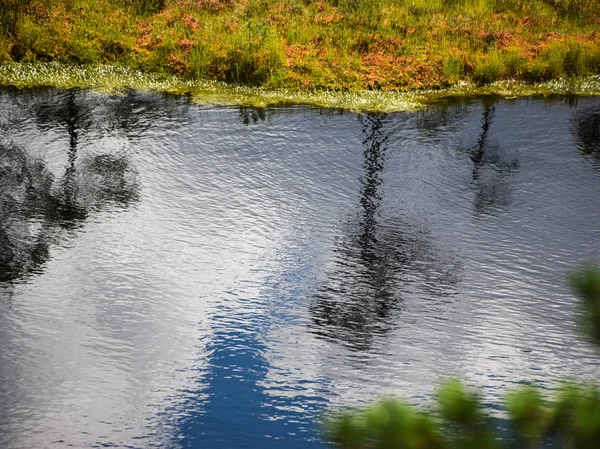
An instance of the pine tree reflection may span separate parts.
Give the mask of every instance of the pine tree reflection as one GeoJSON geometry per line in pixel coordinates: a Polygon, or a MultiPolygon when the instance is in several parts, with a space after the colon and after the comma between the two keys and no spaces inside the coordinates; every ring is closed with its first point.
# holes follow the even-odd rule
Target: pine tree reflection
{"type": "MultiPolygon", "coordinates": [[[[79,89],[36,89],[20,91],[17,98],[13,95],[9,95],[14,107],[27,112],[27,116],[31,116],[42,131],[49,131],[66,126],[72,114],[76,113],[76,120],[74,124],[79,132],[77,137],[78,141],[84,137],[88,140],[101,137],[107,134],[116,134],[137,137],[160,124],[167,122],[175,128],[188,122],[191,105],[185,97],[154,93],[130,91],[118,96],[106,96],[79,89]],[[74,99],[74,105],[69,106],[69,98],[74,99]]],[[[7,91],[0,88],[0,95],[7,91]]]]}
{"type": "Polygon", "coordinates": [[[65,172],[60,182],[59,193],[54,195],[54,201],[55,203],[53,208],[57,215],[56,220],[63,225],[72,225],[86,218],[87,214],[86,208],[79,204],[78,198],[79,194],[78,189],[76,162],[77,158],[78,130],[79,109],[75,99],[75,91],[68,91],[68,97],[64,113],[64,119],[69,137],[69,146],[67,150],[68,162],[65,168],[65,172]]]}
{"type": "Polygon", "coordinates": [[[475,145],[467,151],[473,164],[472,173],[472,179],[476,189],[474,203],[475,212],[479,214],[490,213],[508,205],[511,199],[511,189],[510,176],[518,167],[518,161],[504,162],[500,156],[497,147],[490,143],[489,130],[494,120],[496,107],[493,102],[486,101],[483,108],[481,132],[475,145]]]}
{"type": "Polygon", "coordinates": [[[483,111],[482,127],[482,131],[479,137],[475,151],[471,154],[471,158],[474,164],[473,174],[473,178],[476,179],[479,177],[479,169],[483,166],[485,151],[489,129],[495,115],[495,106],[493,105],[486,104],[483,111]]]}
{"type": "Polygon", "coordinates": [[[582,154],[592,156],[600,163],[600,108],[596,107],[582,110],[577,112],[572,119],[572,132],[577,141],[578,148],[582,154]]]}
{"type": "Polygon", "coordinates": [[[102,125],[114,130],[123,131],[129,136],[136,138],[160,124],[167,122],[173,129],[188,124],[190,118],[189,113],[191,105],[188,98],[178,95],[174,95],[129,91],[123,96],[110,98],[110,100],[103,99],[96,107],[102,117],[102,123],[96,125],[102,125]]]}
{"type": "Polygon", "coordinates": [[[399,308],[402,289],[412,283],[416,284],[432,282],[449,286],[457,276],[443,274],[439,276],[433,272],[443,273],[433,254],[430,234],[398,217],[384,218],[381,213],[382,203],[382,176],[388,149],[387,144],[389,137],[385,114],[371,114],[360,117],[364,139],[363,165],[364,173],[361,179],[360,206],[355,222],[349,223],[334,245],[334,259],[326,271],[326,279],[322,282],[309,307],[313,323],[312,331],[320,337],[340,342],[353,350],[369,350],[376,335],[385,333],[393,328],[393,312],[399,308]]]}
{"type": "Polygon", "coordinates": [[[85,103],[78,98],[77,91],[68,91],[66,97],[61,97],[61,101],[49,104],[47,108],[36,102],[28,109],[42,128],[65,130],[68,136],[67,161],[63,175],[57,180],[43,162],[29,155],[23,147],[9,142],[0,142],[0,282],[11,282],[29,274],[38,272],[48,258],[50,245],[56,240],[62,230],[81,226],[92,210],[116,203],[126,206],[138,199],[138,186],[135,176],[135,172],[126,156],[116,156],[108,154],[97,154],[80,160],[78,153],[79,138],[82,125],[89,128],[92,123],[84,113],[85,103]]]}

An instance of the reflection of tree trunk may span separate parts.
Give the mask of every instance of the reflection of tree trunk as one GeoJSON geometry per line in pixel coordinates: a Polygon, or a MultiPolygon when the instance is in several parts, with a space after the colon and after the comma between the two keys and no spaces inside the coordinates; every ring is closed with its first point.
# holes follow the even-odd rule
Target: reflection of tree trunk
{"type": "Polygon", "coordinates": [[[476,149],[470,156],[474,164],[473,169],[473,179],[475,180],[479,179],[481,170],[485,161],[485,152],[489,128],[493,121],[495,113],[495,106],[493,105],[486,104],[484,108],[483,115],[482,131],[478,139],[476,149]]]}
{"type": "Polygon", "coordinates": [[[364,160],[363,164],[364,174],[361,180],[362,184],[360,203],[362,210],[362,219],[360,225],[360,233],[358,241],[361,251],[360,259],[370,278],[370,282],[375,289],[375,298],[387,311],[386,300],[390,295],[387,279],[389,275],[386,265],[386,261],[382,259],[378,246],[377,230],[378,226],[378,215],[382,199],[379,189],[382,183],[381,175],[383,171],[386,152],[387,148],[385,144],[388,138],[382,130],[384,114],[371,114],[366,116],[363,122],[363,133],[366,137],[362,142],[365,148],[363,154],[364,160]]]}
{"type": "Polygon", "coordinates": [[[68,222],[71,221],[85,218],[86,214],[85,210],[79,205],[78,198],[79,194],[76,176],[77,147],[78,143],[78,130],[79,110],[75,100],[75,94],[72,90],[68,96],[66,123],[69,136],[68,161],[61,183],[61,189],[59,209],[60,219],[68,222]]]}
{"type": "Polygon", "coordinates": [[[378,140],[382,125],[380,118],[376,116],[368,116],[363,127],[363,133],[368,134],[363,143],[365,149],[363,153],[364,160],[363,165],[365,173],[361,180],[363,185],[361,191],[360,203],[362,208],[362,220],[361,227],[360,244],[362,248],[363,258],[366,260],[373,255],[373,246],[376,242],[377,212],[381,202],[381,197],[378,190],[381,183],[380,174],[383,168],[383,160],[386,149],[383,145],[383,141],[378,140]]]}
{"type": "Polygon", "coordinates": [[[434,286],[435,294],[451,284],[455,276],[439,275],[440,272],[451,272],[454,265],[441,267],[433,257],[428,233],[396,215],[392,217],[381,215],[383,199],[382,188],[389,136],[384,114],[370,114],[361,116],[363,140],[363,173],[360,179],[360,202],[355,222],[349,223],[342,235],[334,243],[332,263],[326,268],[326,277],[310,303],[310,311],[314,326],[312,330],[316,334],[343,344],[353,350],[369,350],[376,335],[383,335],[394,327],[392,316],[399,307],[403,285],[418,281],[425,291],[429,285],[434,286]]]}
{"type": "Polygon", "coordinates": [[[0,222],[0,282],[11,280],[15,275],[13,268],[13,263],[15,259],[15,256],[10,239],[3,227],[4,224],[0,222]]]}
{"type": "Polygon", "coordinates": [[[311,308],[311,314],[318,327],[314,330],[320,335],[342,341],[354,349],[363,350],[369,348],[374,334],[392,310],[394,267],[394,255],[387,238],[380,236],[379,216],[382,199],[381,191],[382,175],[387,148],[385,144],[388,139],[384,129],[385,114],[370,114],[361,117],[363,138],[363,173],[361,177],[360,202],[356,226],[351,228],[349,233],[342,236],[334,249],[335,259],[326,283],[320,287],[311,308]]]}
{"type": "Polygon", "coordinates": [[[489,134],[495,115],[495,102],[486,102],[483,106],[481,129],[477,142],[468,153],[473,164],[472,171],[473,184],[475,188],[474,208],[476,213],[487,213],[508,205],[511,199],[511,185],[509,176],[518,166],[518,160],[508,161],[503,159],[499,147],[490,143],[489,134]]]}
{"type": "Polygon", "coordinates": [[[78,111],[74,99],[74,93],[69,94],[68,109],[67,126],[69,137],[68,162],[64,176],[65,184],[65,198],[67,204],[76,204],[76,195],[75,174],[76,171],[75,164],[77,157],[77,141],[78,137],[77,120],[78,111]]]}

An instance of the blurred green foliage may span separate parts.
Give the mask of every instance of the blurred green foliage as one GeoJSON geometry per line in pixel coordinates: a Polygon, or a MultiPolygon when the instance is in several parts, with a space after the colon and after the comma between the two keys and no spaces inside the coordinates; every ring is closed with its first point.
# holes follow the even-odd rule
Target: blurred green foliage
{"type": "MultiPolygon", "coordinates": [[[[343,449],[496,449],[517,447],[527,449],[540,448],[544,442],[554,448],[575,449],[600,449],[600,390],[598,386],[566,384],[552,400],[545,400],[536,388],[529,386],[521,387],[507,396],[505,405],[508,413],[513,439],[503,441],[492,425],[490,416],[486,413],[477,394],[466,388],[459,380],[450,380],[441,386],[437,395],[437,407],[430,410],[420,409],[397,400],[387,399],[361,410],[345,411],[326,420],[325,431],[330,441],[336,446],[343,449]]],[[[585,267],[573,273],[569,278],[570,285],[581,300],[584,333],[600,347],[600,269],[593,267],[585,267]]]]}
{"type": "Polygon", "coordinates": [[[582,314],[581,312],[582,322],[582,329],[600,348],[600,269],[590,266],[581,269],[571,274],[569,278],[570,285],[581,300],[582,314]]]}

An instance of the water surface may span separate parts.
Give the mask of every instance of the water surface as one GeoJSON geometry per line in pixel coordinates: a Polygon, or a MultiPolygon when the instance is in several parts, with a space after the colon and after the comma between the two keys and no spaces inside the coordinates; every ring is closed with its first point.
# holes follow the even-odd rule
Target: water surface
{"type": "Polygon", "coordinates": [[[420,405],[431,404],[436,385],[448,376],[460,376],[483,395],[491,410],[497,409],[505,393],[524,380],[552,390],[565,378],[599,379],[600,355],[577,335],[576,302],[564,283],[567,272],[584,261],[600,261],[600,100],[594,98],[473,102],[441,105],[418,113],[358,114],[298,107],[261,110],[194,106],[181,98],[135,93],[112,97],[80,90],[1,90],[0,99],[0,448],[126,447],[141,448],[320,448],[317,420],[324,412],[394,394],[420,405]]]}

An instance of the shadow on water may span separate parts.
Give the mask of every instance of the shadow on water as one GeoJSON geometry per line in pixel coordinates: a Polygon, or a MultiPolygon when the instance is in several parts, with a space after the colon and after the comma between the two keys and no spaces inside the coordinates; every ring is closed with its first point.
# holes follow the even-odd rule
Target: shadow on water
{"type": "Polygon", "coordinates": [[[491,127],[495,119],[496,107],[494,102],[484,100],[481,124],[481,130],[476,144],[465,150],[472,162],[472,184],[475,188],[474,207],[475,214],[492,214],[510,204],[512,194],[513,176],[519,166],[517,159],[508,161],[503,158],[500,151],[500,146],[494,143],[489,136],[491,127]]]}
{"type": "Polygon", "coordinates": [[[137,137],[156,126],[157,122],[168,122],[171,128],[175,129],[189,124],[190,118],[191,104],[187,98],[178,95],[158,94],[151,94],[140,92],[130,91],[122,97],[112,98],[110,103],[105,102],[101,103],[105,108],[102,113],[109,128],[125,132],[127,136],[137,137]]]}
{"type": "Polygon", "coordinates": [[[385,217],[382,213],[382,184],[390,134],[386,124],[387,115],[383,114],[370,114],[361,116],[363,140],[363,174],[361,178],[360,205],[353,221],[345,224],[342,235],[334,241],[334,259],[325,270],[325,279],[320,285],[309,306],[313,323],[311,331],[320,337],[338,342],[353,350],[369,350],[376,335],[386,334],[394,327],[394,313],[400,308],[403,290],[432,288],[430,293],[442,296],[450,294],[458,278],[457,267],[450,263],[444,268],[436,258],[430,233],[419,223],[411,223],[408,219],[398,216],[385,217]]]}
{"type": "Polygon", "coordinates": [[[20,145],[7,141],[0,141],[0,282],[15,281],[24,276],[38,272],[49,257],[50,245],[59,240],[61,231],[80,227],[91,212],[110,205],[125,207],[138,200],[139,188],[135,172],[126,156],[106,154],[99,154],[82,157],[78,154],[80,133],[91,126],[84,101],[78,100],[77,91],[70,91],[62,101],[44,106],[38,103],[28,109],[38,125],[61,129],[68,134],[67,163],[60,179],[54,176],[43,161],[33,157],[20,145]]]}

